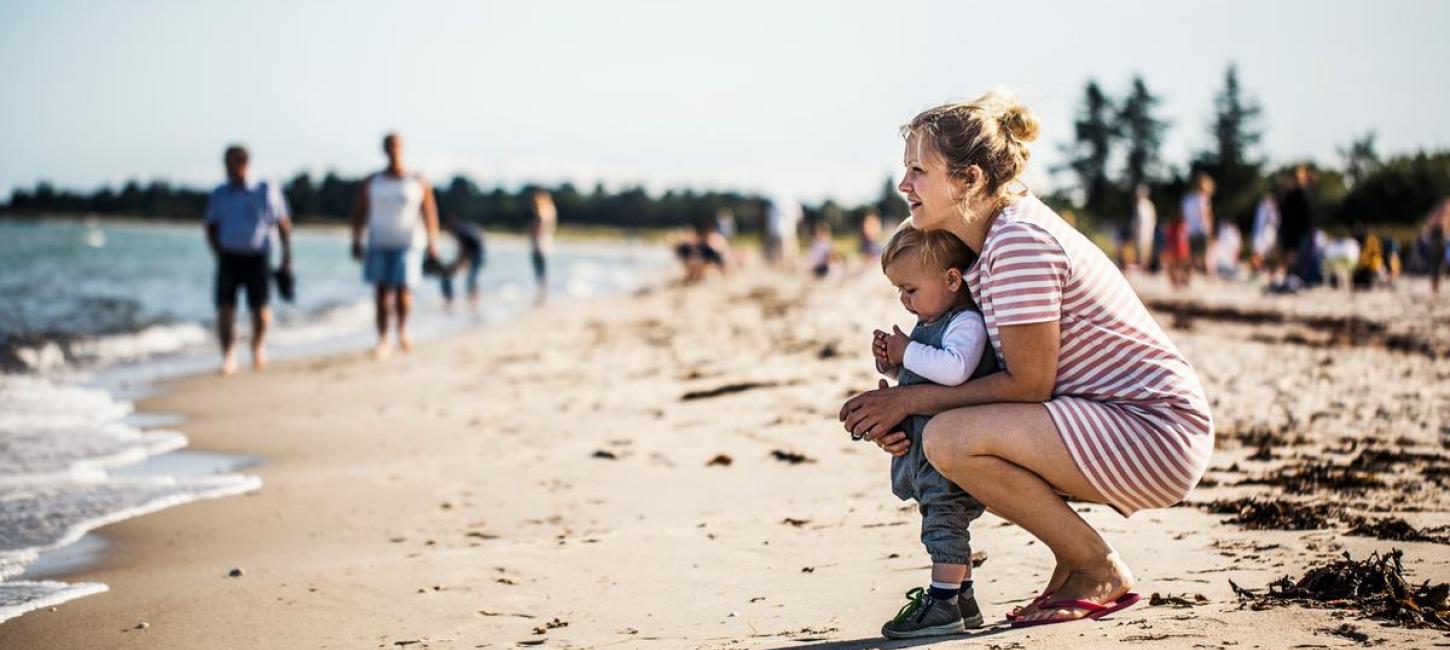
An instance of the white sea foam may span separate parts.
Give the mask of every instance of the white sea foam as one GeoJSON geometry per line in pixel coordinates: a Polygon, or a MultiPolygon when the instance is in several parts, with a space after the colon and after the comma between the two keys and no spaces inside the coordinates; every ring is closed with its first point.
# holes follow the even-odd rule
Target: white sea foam
{"type": "Polygon", "coordinates": [[[121,422],[132,410],[131,405],[100,390],[62,384],[56,380],[35,376],[0,375],[0,622],[35,609],[106,590],[106,586],[92,583],[73,584],[15,579],[43,552],[72,544],[90,530],[103,525],[191,501],[240,493],[257,488],[261,482],[256,477],[228,474],[205,476],[111,475],[106,468],[141,462],[149,457],[185,446],[186,436],[171,431],[144,432],[121,422]]]}
{"type": "Polygon", "coordinates": [[[107,591],[107,586],[100,583],[65,583],[53,581],[16,581],[0,583],[0,623],[29,611],[57,605],[81,597],[107,591]]]}
{"type": "Polygon", "coordinates": [[[175,323],[148,326],[138,331],[100,337],[81,342],[73,346],[72,353],[85,360],[101,363],[113,363],[139,360],[160,355],[177,353],[209,343],[211,335],[208,329],[196,323],[175,323]]]}

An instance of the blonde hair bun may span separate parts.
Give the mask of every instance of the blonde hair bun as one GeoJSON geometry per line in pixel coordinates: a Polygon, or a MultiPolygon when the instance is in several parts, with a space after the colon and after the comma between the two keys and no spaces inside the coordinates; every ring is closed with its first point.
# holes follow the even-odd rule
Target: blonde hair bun
{"type": "Polygon", "coordinates": [[[1004,112],[1000,118],[1004,128],[1011,137],[1021,143],[1030,143],[1037,139],[1040,127],[1039,122],[1035,114],[1030,108],[1018,103],[1012,103],[1004,112]]]}

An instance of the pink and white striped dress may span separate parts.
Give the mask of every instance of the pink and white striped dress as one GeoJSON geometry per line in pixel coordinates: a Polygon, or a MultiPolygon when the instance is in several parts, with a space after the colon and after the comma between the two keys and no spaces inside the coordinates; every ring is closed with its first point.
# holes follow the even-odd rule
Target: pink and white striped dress
{"type": "Polygon", "coordinates": [[[1000,327],[1054,321],[1060,323],[1060,346],[1055,387],[1046,407],[1074,461],[1089,481],[1125,516],[1144,508],[1166,507],[1182,500],[1204,475],[1213,446],[1213,426],[1208,403],[1196,373],[1147,310],[1118,269],[1100,249],[1031,194],[1015,200],[999,214],[989,230],[979,259],[965,278],[981,309],[993,349],[1002,362],[1000,327]]]}

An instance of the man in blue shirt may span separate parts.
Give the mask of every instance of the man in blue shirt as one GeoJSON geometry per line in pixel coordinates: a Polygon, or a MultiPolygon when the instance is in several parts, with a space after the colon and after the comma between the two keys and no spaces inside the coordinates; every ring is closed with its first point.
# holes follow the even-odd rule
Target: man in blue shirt
{"type": "Polygon", "coordinates": [[[263,346],[271,315],[268,305],[270,282],[269,261],[272,239],[279,239],[281,246],[281,270],[290,272],[291,258],[290,232],[290,212],[280,189],[273,184],[248,178],[249,154],[245,148],[233,144],[224,154],[227,182],[217,187],[209,197],[205,214],[207,240],[218,262],[215,286],[218,332],[223,355],[221,374],[232,375],[237,367],[234,349],[236,304],[238,290],[245,289],[253,326],[251,342],[254,368],[260,370],[268,363],[263,346]]]}

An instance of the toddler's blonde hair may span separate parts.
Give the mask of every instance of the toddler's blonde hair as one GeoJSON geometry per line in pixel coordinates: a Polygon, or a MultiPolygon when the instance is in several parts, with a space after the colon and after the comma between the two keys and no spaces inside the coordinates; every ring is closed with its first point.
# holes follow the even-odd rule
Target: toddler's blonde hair
{"type": "Polygon", "coordinates": [[[914,252],[925,263],[936,269],[943,271],[956,269],[964,273],[975,261],[976,255],[956,236],[945,230],[924,230],[917,228],[909,218],[897,228],[886,245],[880,258],[883,271],[902,256],[914,252]]]}

